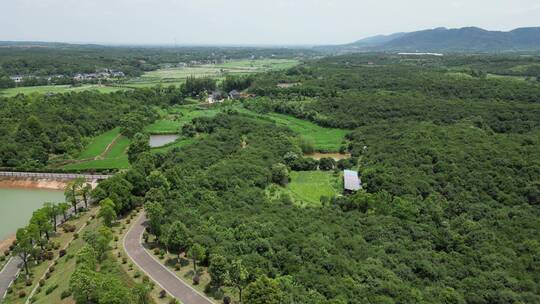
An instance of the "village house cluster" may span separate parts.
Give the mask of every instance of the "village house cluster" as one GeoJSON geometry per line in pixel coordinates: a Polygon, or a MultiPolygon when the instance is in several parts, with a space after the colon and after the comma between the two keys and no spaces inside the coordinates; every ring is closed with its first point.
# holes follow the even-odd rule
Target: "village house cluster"
{"type": "Polygon", "coordinates": [[[104,80],[115,78],[121,78],[125,77],[125,73],[121,71],[117,71],[110,69],[105,69],[94,72],[96,73],[78,73],[71,77],[66,75],[61,74],[45,76],[25,75],[18,75],[10,76],[10,79],[16,83],[20,83],[26,80],[35,79],[45,80],[50,82],[56,79],[72,79],[76,81],[104,80]]]}

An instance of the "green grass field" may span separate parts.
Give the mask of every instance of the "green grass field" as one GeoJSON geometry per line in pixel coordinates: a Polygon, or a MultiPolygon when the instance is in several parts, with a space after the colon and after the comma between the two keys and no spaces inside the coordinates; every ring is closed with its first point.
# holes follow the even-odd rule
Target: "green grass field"
{"type": "Polygon", "coordinates": [[[286,115],[274,113],[265,115],[277,123],[286,126],[303,137],[313,142],[316,150],[323,152],[338,152],[342,142],[349,131],[344,129],[324,128],[311,122],[286,115]]]}
{"type": "Polygon", "coordinates": [[[93,158],[98,156],[105,151],[108,145],[120,134],[120,128],[115,128],[100,135],[94,138],[86,148],[87,149],[83,150],[77,159],[84,159],[93,158]]]}
{"type": "Polygon", "coordinates": [[[132,88],[153,86],[158,84],[169,85],[178,85],[184,82],[189,77],[209,77],[221,80],[227,75],[237,75],[254,73],[275,70],[287,69],[299,64],[299,61],[292,59],[257,59],[255,60],[233,60],[220,64],[209,64],[179,68],[166,68],[147,72],[140,77],[129,80],[119,85],[122,87],[132,87],[132,88]]]}
{"type": "Polygon", "coordinates": [[[72,87],[69,85],[54,85],[50,86],[42,86],[22,87],[12,88],[0,90],[0,96],[9,97],[14,96],[18,94],[30,94],[35,93],[40,94],[53,93],[57,93],[78,92],[88,90],[95,90],[101,93],[109,93],[121,90],[125,90],[128,88],[115,87],[92,85],[83,85],[79,87],[72,87]]]}
{"type": "Polygon", "coordinates": [[[181,129],[183,125],[190,122],[193,118],[202,117],[211,117],[216,115],[222,110],[213,108],[207,109],[192,109],[188,107],[173,107],[169,112],[168,117],[161,119],[150,125],[145,128],[145,131],[151,134],[173,134],[178,133],[181,129]]]}
{"type": "Polygon", "coordinates": [[[333,172],[319,171],[305,171],[299,172],[293,171],[291,174],[291,181],[285,189],[285,193],[289,193],[294,200],[299,203],[305,203],[309,205],[319,205],[321,196],[333,197],[339,193],[341,188],[341,184],[339,175],[335,177],[333,172]]]}

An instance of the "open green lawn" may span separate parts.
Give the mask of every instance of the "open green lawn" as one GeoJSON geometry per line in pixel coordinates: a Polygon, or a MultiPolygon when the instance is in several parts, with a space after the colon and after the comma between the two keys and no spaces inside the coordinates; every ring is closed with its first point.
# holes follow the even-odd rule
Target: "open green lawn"
{"type": "Polygon", "coordinates": [[[316,150],[323,152],[338,152],[346,134],[351,131],[340,129],[328,128],[324,128],[311,122],[286,115],[274,113],[267,114],[267,116],[279,124],[286,126],[303,137],[313,142],[316,150]]]}
{"type": "Polygon", "coordinates": [[[150,125],[145,128],[145,131],[151,134],[171,134],[178,133],[181,129],[183,125],[190,122],[193,118],[200,117],[210,117],[214,116],[222,110],[216,108],[204,109],[194,109],[187,107],[174,107],[170,109],[168,117],[161,119],[150,125]]]}
{"type": "Polygon", "coordinates": [[[92,85],[83,85],[79,87],[72,87],[69,85],[54,85],[50,86],[42,86],[22,87],[12,88],[0,90],[0,96],[10,97],[19,94],[25,94],[38,93],[42,94],[49,93],[57,93],[78,92],[88,90],[96,90],[101,93],[108,93],[117,91],[121,90],[125,90],[128,88],[115,87],[92,85]]]}
{"type": "Polygon", "coordinates": [[[341,180],[339,174],[335,176],[333,171],[328,172],[326,171],[303,171],[299,172],[293,171],[291,174],[291,181],[285,189],[285,192],[290,194],[293,199],[294,200],[299,203],[306,203],[309,205],[319,205],[321,196],[333,197],[339,193],[341,188],[341,180]]]}
{"type": "Polygon", "coordinates": [[[77,159],[84,159],[93,158],[98,156],[105,151],[108,145],[120,134],[120,128],[115,128],[100,135],[93,138],[89,145],[83,150],[77,159]]]}

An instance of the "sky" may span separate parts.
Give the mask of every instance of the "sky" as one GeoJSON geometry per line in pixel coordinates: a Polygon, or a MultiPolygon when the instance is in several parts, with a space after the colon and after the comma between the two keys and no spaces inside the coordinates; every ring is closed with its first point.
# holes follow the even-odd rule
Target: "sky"
{"type": "Polygon", "coordinates": [[[449,28],[476,26],[492,30],[509,30],[519,27],[540,26],[540,0],[306,0],[0,0],[0,41],[48,41],[82,43],[118,44],[265,45],[304,45],[349,43],[373,35],[432,28],[444,26],[449,28]]]}

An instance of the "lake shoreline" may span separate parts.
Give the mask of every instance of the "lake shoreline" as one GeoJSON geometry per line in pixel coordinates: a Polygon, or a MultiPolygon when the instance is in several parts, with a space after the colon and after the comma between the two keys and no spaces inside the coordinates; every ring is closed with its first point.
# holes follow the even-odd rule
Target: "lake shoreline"
{"type": "Polygon", "coordinates": [[[0,188],[11,188],[34,189],[39,189],[62,190],[66,187],[67,181],[46,179],[24,178],[12,178],[0,177],[0,188]]]}

